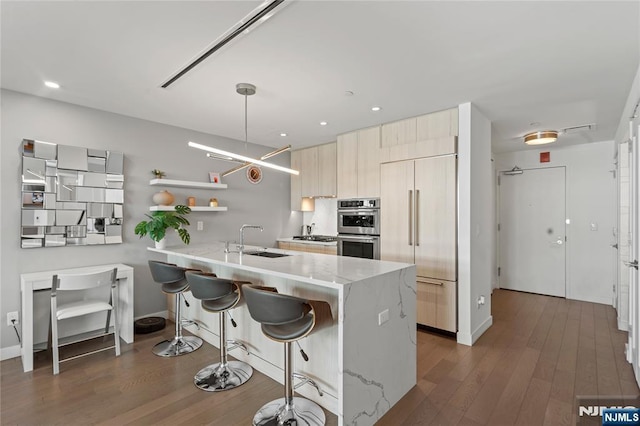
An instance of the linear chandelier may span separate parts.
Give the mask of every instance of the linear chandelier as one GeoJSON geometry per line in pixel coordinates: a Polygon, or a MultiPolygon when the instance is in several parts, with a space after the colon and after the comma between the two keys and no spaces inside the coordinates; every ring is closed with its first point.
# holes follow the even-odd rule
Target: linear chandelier
{"type": "Polygon", "coordinates": [[[238,154],[233,153],[208,146],[189,141],[188,144],[189,147],[195,148],[209,152],[220,156],[229,157],[233,159],[242,161],[250,164],[254,164],[295,175],[299,175],[299,171],[277,165],[260,160],[255,159],[238,154]]]}
{"type": "MultiPolygon", "coordinates": [[[[228,161],[239,162],[241,164],[226,171],[221,173],[221,177],[224,177],[248,167],[252,164],[248,162],[244,162],[228,157],[224,157],[208,152],[207,157],[214,159],[220,159],[228,161]]],[[[291,145],[288,145],[268,153],[260,157],[260,160],[265,160],[269,158],[291,149],[291,145]]]]}

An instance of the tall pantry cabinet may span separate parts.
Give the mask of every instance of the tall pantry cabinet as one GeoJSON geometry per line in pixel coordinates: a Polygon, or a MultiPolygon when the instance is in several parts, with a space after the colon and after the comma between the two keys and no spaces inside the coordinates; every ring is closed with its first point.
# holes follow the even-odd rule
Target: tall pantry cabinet
{"type": "Polygon", "coordinates": [[[456,290],[457,271],[456,198],[456,155],[440,156],[381,164],[381,196],[383,200],[381,218],[381,259],[416,264],[417,286],[417,323],[455,332],[457,315],[456,290]]]}
{"type": "Polygon", "coordinates": [[[445,110],[381,125],[380,174],[381,192],[381,259],[417,264],[417,323],[452,332],[457,332],[457,160],[458,112],[457,108],[445,110]]]}

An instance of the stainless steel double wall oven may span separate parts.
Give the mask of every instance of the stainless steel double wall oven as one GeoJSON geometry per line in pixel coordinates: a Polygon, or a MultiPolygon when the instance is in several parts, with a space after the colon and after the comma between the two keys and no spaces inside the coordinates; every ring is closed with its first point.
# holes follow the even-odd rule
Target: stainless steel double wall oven
{"type": "Polygon", "coordinates": [[[338,255],[345,256],[373,259],[380,259],[380,201],[377,197],[372,199],[348,199],[338,200],[337,222],[338,238],[338,255]]]}

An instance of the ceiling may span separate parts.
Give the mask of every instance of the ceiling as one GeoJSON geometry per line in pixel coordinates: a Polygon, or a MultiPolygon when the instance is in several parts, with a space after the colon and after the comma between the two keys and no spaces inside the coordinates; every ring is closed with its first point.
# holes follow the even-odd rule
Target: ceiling
{"type": "Polygon", "coordinates": [[[248,98],[248,141],[273,147],[289,144],[296,148],[334,141],[340,133],[473,102],[492,123],[494,152],[526,149],[521,137],[529,131],[597,124],[594,130],[562,134],[557,146],[613,139],[639,63],[640,10],[638,1],[408,1],[286,1],[273,17],[214,53],[166,90],[159,86],[260,4],[256,1],[1,1],[1,87],[8,89],[244,141],[244,98],[234,90],[240,81],[257,85],[257,94],[248,98]],[[43,86],[43,80],[54,80],[62,86],[57,91],[43,86]],[[372,113],[371,106],[380,106],[383,110],[372,113]]]}

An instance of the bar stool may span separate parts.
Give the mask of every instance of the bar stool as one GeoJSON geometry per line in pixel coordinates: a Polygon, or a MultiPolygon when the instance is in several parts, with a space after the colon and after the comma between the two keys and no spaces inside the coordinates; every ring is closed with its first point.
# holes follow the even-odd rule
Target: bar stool
{"type": "MultiPolygon", "coordinates": [[[[180,267],[174,264],[150,260],[148,262],[153,279],[158,283],[162,284],[162,292],[175,295],[175,336],[171,341],[167,340],[160,342],[153,347],[152,352],[159,356],[168,357],[172,357],[190,353],[198,349],[202,345],[203,341],[199,337],[193,336],[182,336],[182,329],[183,325],[198,324],[191,320],[181,320],[181,300],[183,300],[183,292],[189,291],[189,284],[185,277],[185,272],[187,268],[180,267]]],[[[185,299],[185,304],[189,305],[185,299]]]]}
{"type": "MultiPolygon", "coordinates": [[[[249,352],[243,343],[233,340],[227,340],[226,331],[228,311],[236,307],[241,299],[240,285],[251,283],[219,278],[214,274],[195,271],[187,271],[185,275],[190,287],[193,296],[201,301],[202,308],[206,311],[219,314],[219,338],[220,362],[203,368],[194,376],[194,384],[203,391],[222,391],[235,388],[247,382],[252,375],[253,371],[252,367],[243,361],[228,361],[227,356],[228,351],[240,347],[249,352]]],[[[236,326],[235,321],[231,318],[232,326],[236,326]]]]}
{"type": "MultiPolygon", "coordinates": [[[[261,324],[262,331],[268,338],[285,344],[285,358],[284,362],[285,376],[284,381],[285,397],[266,403],[253,417],[253,425],[259,426],[268,425],[324,425],[326,419],[323,409],[314,402],[304,398],[294,396],[294,389],[292,385],[293,377],[304,380],[295,387],[308,383],[315,387],[321,397],[323,393],[315,382],[307,377],[293,372],[292,349],[292,343],[302,339],[321,326],[332,324],[330,305],[322,301],[314,301],[277,293],[274,288],[250,286],[246,285],[242,289],[251,317],[261,324]]],[[[308,358],[301,348],[302,355],[306,362],[308,358]]]]}

